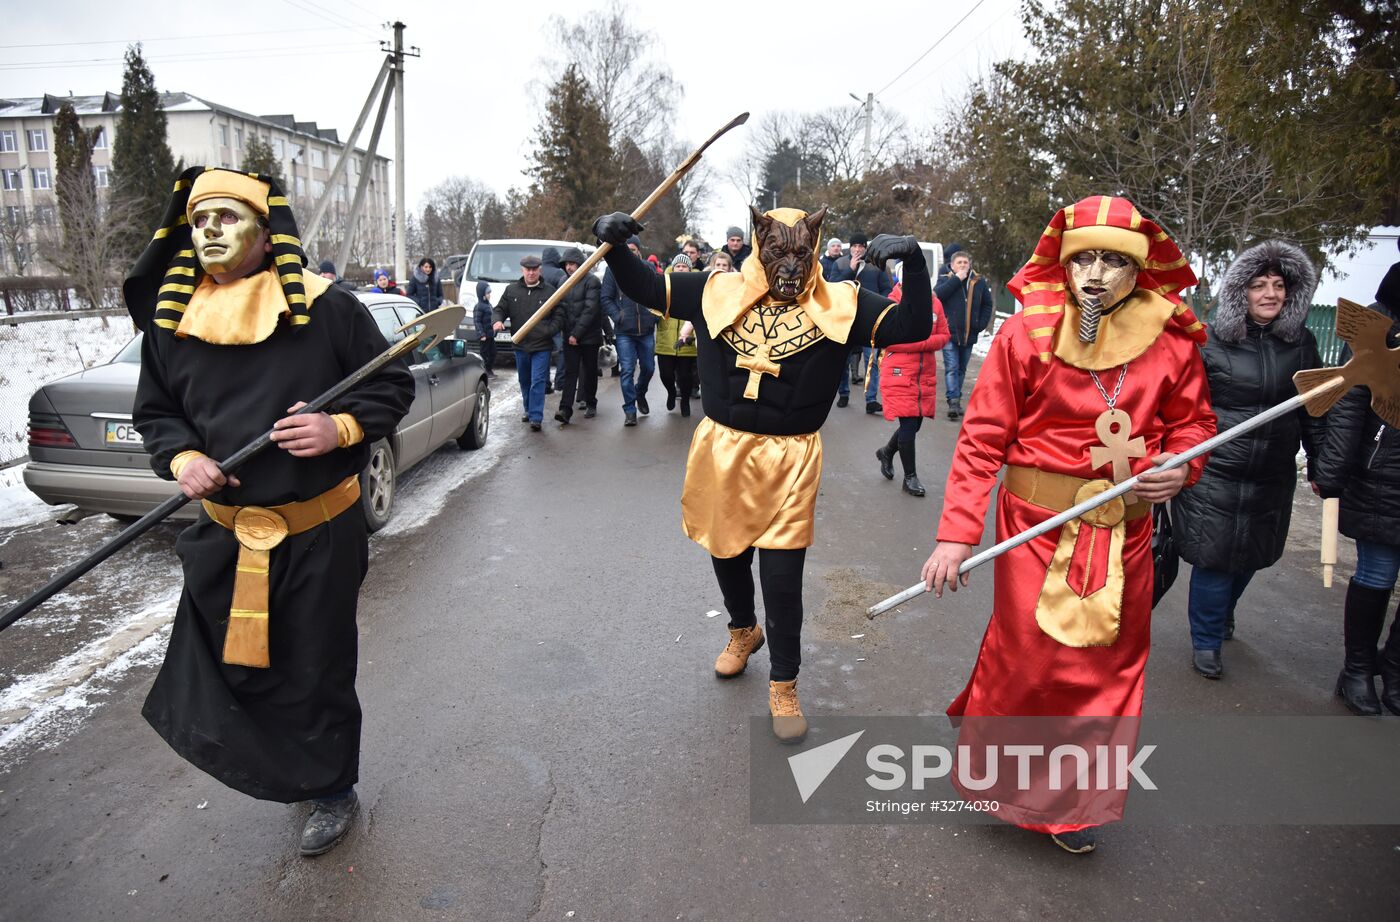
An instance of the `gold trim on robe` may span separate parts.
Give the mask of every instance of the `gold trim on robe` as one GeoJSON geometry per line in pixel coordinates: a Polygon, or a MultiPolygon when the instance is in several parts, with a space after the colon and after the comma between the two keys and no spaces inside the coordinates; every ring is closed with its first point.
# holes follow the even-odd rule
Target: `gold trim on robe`
{"type": "Polygon", "coordinates": [[[717,558],[732,558],[752,547],[786,550],[808,548],[814,540],[815,506],[822,469],[822,444],[819,432],[788,436],[755,434],[726,427],[706,417],[697,425],[689,454],[682,500],[683,532],[717,558]]]}

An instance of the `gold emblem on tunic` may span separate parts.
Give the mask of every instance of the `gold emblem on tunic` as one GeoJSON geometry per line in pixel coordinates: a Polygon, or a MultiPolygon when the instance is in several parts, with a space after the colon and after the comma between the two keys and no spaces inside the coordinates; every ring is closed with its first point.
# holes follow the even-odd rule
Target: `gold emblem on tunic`
{"type": "Polygon", "coordinates": [[[721,333],[721,338],[740,355],[735,364],[749,371],[749,379],[743,395],[748,399],[757,399],[759,383],[763,374],[778,377],[781,367],[776,363],[826,338],[804,310],[797,304],[780,305],[761,305],[745,312],[738,321],[721,333]]]}

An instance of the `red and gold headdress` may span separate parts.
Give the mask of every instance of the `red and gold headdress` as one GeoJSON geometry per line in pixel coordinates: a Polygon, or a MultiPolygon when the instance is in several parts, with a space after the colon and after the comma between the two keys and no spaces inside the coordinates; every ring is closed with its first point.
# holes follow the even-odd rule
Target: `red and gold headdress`
{"type": "Polygon", "coordinates": [[[1121,197],[1091,196],[1059,211],[1046,227],[1030,260],[1006,286],[1023,306],[1027,330],[1042,362],[1050,362],[1056,328],[1064,317],[1067,294],[1065,263],[1076,254],[1086,249],[1109,249],[1132,257],[1139,267],[1136,287],[1164,297],[1174,305],[1172,319],[1199,343],[1205,343],[1205,329],[1178,293],[1198,280],[1177,246],[1159,226],[1144,217],[1130,201],[1121,197]]]}

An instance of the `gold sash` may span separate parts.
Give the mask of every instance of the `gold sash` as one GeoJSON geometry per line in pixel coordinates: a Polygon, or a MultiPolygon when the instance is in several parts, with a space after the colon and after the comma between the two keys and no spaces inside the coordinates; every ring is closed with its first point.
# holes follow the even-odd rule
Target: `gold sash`
{"type": "MultiPolygon", "coordinates": [[[[1128,507],[1120,496],[1063,525],[1036,607],[1036,621],[1044,633],[1070,648],[1112,645],[1118,637],[1125,581],[1122,555],[1127,523],[1150,512],[1150,505],[1141,501],[1128,507]]],[[[1058,513],[1113,488],[1113,482],[1105,479],[1089,480],[1021,466],[1008,466],[1003,487],[1024,501],[1058,513]]]]}
{"type": "Polygon", "coordinates": [[[352,475],[326,492],[310,499],[271,507],[221,505],[204,499],[203,506],[212,520],[233,532],[240,545],[237,561],[232,602],[223,653],[223,663],[266,669],[270,666],[268,633],[270,552],[288,536],[304,532],[331,520],[354,505],[360,496],[358,476],[352,475]]]}

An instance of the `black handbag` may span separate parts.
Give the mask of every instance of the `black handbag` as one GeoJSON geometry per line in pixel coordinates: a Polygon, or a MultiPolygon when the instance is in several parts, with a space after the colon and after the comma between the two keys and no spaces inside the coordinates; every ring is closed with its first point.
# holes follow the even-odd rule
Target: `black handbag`
{"type": "Polygon", "coordinates": [[[1167,502],[1153,505],[1152,516],[1153,531],[1151,545],[1154,570],[1153,595],[1153,608],[1170,589],[1178,576],[1180,560],[1172,529],[1172,524],[1167,502]]]}

